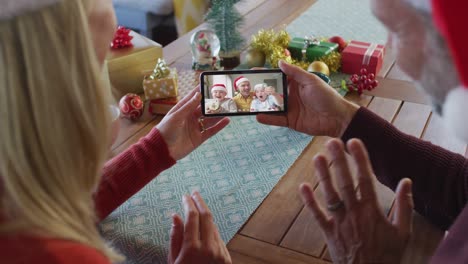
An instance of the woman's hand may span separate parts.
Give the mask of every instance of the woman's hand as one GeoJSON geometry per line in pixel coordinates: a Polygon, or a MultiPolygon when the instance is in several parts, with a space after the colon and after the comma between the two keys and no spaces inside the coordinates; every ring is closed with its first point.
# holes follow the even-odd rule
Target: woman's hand
{"type": "Polygon", "coordinates": [[[198,93],[199,88],[197,88],[192,91],[178,103],[173,107],[156,127],[157,127],[168,146],[170,154],[175,160],[180,160],[191,152],[209,138],[217,133],[229,123],[229,119],[225,117],[223,118],[204,118],[200,119],[202,115],[200,107],[200,103],[201,97],[199,91],[198,93]]]}
{"type": "Polygon", "coordinates": [[[211,212],[197,191],[191,197],[187,195],[183,197],[183,205],[186,218],[184,223],[180,216],[176,215],[173,216],[173,224],[170,235],[171,239],[168,263],[172,264],[176,263],[179,264],[187,263],[194,264],[228,264],[232,263],[230,255],[225,244],[222,240],[213,219],[211,212]]]}
{"type": "Polygon", "coordinates": [[[277,115],[269,115],[261,114],[257,116],[257,120],[261,123],[272,125],[288,127],[298,131],[312,135],[323,135],[335,137],[339,137],[343,134],[357,110],[359,107],[343,99],[337,92],[318,77],[299,68],[281,61],[280,66],[281,70],[288,76],[289,89],[288,104],[288,113],[277,115]]]}
{"type": "Polygon", "coordinates": [[[302,184],[300,188],[302,199],[318,223],[326,239],[333,263],[400,263],[408,239],[412,229],[412,214],[413,204],[410,179],[402,179],[397,187],[393,221],[388,220],[379,206],[375,189],[372,170],[366,149],[360,140],[353,139],[348,142],[347,147],[356,164],[357,170],[357,188],[356,188],[346,161],[343,143],[337,139],[333,139],[326,144],[330,153],[331,161],[334,165],[334,172],[337,180],[338,192],[334,187],[330,174],[327,159],[322,155],[317,155],[314,159],[315,166],[320,181],[320,185],[326,201],[328,214],[320,207],[314,197],[313,190],[309,184],[302,184]]]}

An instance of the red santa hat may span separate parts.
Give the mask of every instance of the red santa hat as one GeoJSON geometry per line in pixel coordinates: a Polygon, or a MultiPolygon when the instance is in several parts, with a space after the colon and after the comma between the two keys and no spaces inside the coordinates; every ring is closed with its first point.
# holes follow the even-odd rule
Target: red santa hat
{"type": "Polygon", "coordinates": [[[226,93],[227,95],[227,90],[225,85],[223,84],[215,84],[210,88],[211,92],[217,91],[221,91],[226,93]]]}
{"type": "Polygon", "coordinates": [[[2,2],[2,6],[0,9],[0,21],[5,20],[11,19],[19,15],[29,12],[35,11],[50,5],[60,2],[60,0],[7,0],[2,2]]]}
{"type": "Polygon", "coordinates": [[[432,0],[432,13],[435,24],[446,41],[453,59],[455,65],[457,69],[460,82],[460,86],[456,87],[450,91],[446,98],[444,103],[442,116],[448,128],[452,130],[458,137],[468,142],[468,123],[465,116],[468,112],[468,32],[465,28],[466,13],[468,9],[468,0],[432,0]]]}
{"type": "Polygon", "coordinates": [[[240,76],[234,80],[234,86],[236,91],[238,91],[238,86],[243,82],[249,82],[249,79],[248,79],[243,76],[240,76]]]}

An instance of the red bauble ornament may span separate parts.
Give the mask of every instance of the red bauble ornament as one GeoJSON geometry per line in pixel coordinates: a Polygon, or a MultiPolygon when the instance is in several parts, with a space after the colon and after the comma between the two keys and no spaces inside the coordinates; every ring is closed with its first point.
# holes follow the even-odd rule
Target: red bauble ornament
{"type": "Polygon", "coordinates": [[[347,45],[347,43],[342,37],[338,36],[333,36],[328,39],[329,42],[335,43],[339,45],[339,47],[338,49],[340,53],[347,45]]]}
{"type": "Polygon", "coordinates": [[[122,97],[119,102],[119,107],[121,112],[121,116],[128,119],[132,120],[136,120],[142,116],[144,109],[144,103],[140,96],[136,94],[129,93],[122,97]]]}

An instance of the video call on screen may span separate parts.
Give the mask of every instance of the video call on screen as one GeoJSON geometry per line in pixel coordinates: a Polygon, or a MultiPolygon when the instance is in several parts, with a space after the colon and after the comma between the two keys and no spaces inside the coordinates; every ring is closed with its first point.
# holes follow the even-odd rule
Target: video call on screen
{"type": "Polygon", "coordinates": [[[207,115],[214,114],[240,114],[266,112],[284,112],[284,95],[283,74],[280,72],[269,73],[242,73],[236,74],[204,75],[203,78],[204,112],[207,115]]]}

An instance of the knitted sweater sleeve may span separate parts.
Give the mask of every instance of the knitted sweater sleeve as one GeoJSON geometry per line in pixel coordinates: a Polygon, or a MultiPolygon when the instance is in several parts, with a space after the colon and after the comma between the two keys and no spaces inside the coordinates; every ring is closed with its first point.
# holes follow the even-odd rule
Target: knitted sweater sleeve
{"type": "Polygon", "coordinates": [[[156,177],[159,173],[177,163],[169,154],[168,146],[157,129],[153,128],[150,133],[141,139],[135,144],[125,151],[108,161],[103,168],[103,174],[94,198],[98,217],[102,220],[114,210],[156,177]]]}
{"type": "Polygon", "coordinates": [[[367,148],[374,171],[379,181],[394,191],[399,181],[404,178],[410,178],[413,182],[413,194],[416,211],[423,215],[442,230],[447,230],[464,207],[467,201],[467,190],[468,164],[466,159],[462,156],[412,136],[404,134],[389,123],[362,106],[356,114],[342,137],[345,142],[352,138],[358,138],[362,140],[367,148]]]}

